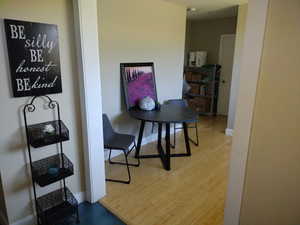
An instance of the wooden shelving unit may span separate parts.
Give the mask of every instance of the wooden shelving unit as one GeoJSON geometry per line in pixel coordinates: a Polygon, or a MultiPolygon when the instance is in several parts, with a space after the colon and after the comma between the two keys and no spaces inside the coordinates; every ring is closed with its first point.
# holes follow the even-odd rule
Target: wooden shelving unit
{"type": "Polygon", "coordinates": [[[36,208],[37,222],[38,225],[58,225],[79,223],[78,203],[71,191],[67,188],[65,179],[74,174],[74,168],[72,163],[63,152],[63,142],[69,140],[69,131],[60,118],[60,107],[58,102],[53,100],[48,96],[36,96],[31,99],[30,103],[25,105],[23,109],[23,113],[25,124],[28,152],[32,177],[32,184],[34,195],[36,208]],[[33,112],[36,110],[35,99],[40,98],[47,101],[49,110],[54,110],[57,114],[58,120],[49,121],[47,122],[28,125],[28,114],[33,112]],[[38,148],[55,144],[57,144],[59,148],[59,153],[46,158],[35,161],[32,160],[32,148],[38,148]],[[47,194],[38,197],[36,185],[43,187],[47,186],[56,182],[61,182],[62,187],[47,194]]]}
{"type": "Polygon", "coordinates": [[[194,67],[185,67],[185,78],[187,82],[191,87],[191,89],[184,97],[188,102],[190,107],[197,111],[201,115],[216,115],[217,111],[219,89],[220,75],[221,66],[217,65],[206,65],[198,68],[194,67]]]}

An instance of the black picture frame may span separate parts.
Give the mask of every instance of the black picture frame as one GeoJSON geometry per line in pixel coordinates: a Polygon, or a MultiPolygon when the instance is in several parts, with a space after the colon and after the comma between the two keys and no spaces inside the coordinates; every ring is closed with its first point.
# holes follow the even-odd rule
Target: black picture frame
{"type": "MultiPolygon", "coordinates": [[[[125,100],[126,109],[129,110],[136,107],[138,102],[134,101],[132,98],[133,94],[134,95],[134,99],[138,97],[139,98],[138,100],[142,98],[150,95],[156,103],[158,101],[156,84],[155,75],[154,63],[152,62],[137,62],[135,63],[121,63],[120,66],[120,70],[123,89],[124,96],[125,100]],[[147,85],[146,89],[149,89],[149,95],[146,94],[147,90],[145,92],[145,87],[139,92],[138,88],[130,87],[128,77],[129,76],[128,71],[131,67],[131,69],[135,68],[137,69],[137,73],[135,77],[132,79],[136,79],[135,81],[140,78],[136,78],[139,77],[143,76],[143,74],[139,74],[140,71],[144,71],[145,69],[146,68],[151,70],[151,72],[147,73],[143,73],[148,76],[147,81],[149,81],[148,85],[147,85]],[[135,89],[132,91],[137,91],[136,95],[131,93],[132,89],[135,89]],[[151,75],[151,80],[150,77],[150,73],[151,75]]],[[[145,82],[142,83],[145,84],[145,82]]]]}
{"type": "Polygon", "coordinates": [[[62,86],[59,49],[58,26],[54,24],[50,24],[17,20],[9,19],[4,19],[4,23],[6,36],[8,54],[11,78],[11,81],[13,97],[38,96],[49,94],[62,93],[62,86]]]}

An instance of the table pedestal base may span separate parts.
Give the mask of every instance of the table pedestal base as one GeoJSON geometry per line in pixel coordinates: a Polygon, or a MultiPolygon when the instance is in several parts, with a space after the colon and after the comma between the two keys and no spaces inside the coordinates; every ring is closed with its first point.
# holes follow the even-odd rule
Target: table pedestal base
{"type": "Polygon", "coordinates": [[[165,152],[162,145],[162,129],[163,123],[158,123],[158,141],[157,146],[158,154],[142,155],[140,155],[141,141],[142,143],[143,134],[145,125],[145,121],[141,121],[140,129],[139,134],[136,152],[135,157],[138,158],[160,158],[162,162],[164,169],[169,170],[167,171],[171,170],[170,159],[172,157],[186,157],[191,156],[191,152],[190,147],[188,133],[187,124],[183,123],[184,136],[186,148],[186,153],[182,153],[172,154],[170,152],[171,147],[170,140],[170,123],[165,123],[166,127],[166,132],[165,139],[166,143],[165,152]]]}

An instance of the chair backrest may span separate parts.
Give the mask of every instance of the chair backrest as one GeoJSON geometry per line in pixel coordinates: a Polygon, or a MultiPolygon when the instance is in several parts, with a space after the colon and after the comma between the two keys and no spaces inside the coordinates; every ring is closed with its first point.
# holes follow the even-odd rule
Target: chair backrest
{"type": "Polygon", "coordinates": [[[188,105],[187,101],[184,99],[173,99],[169,100],[165,103],[167,104],[178,105],[178,106],[187,107],[188,105]]]}
{"type": "Polygon", "coordinates": [[[104,144],[108,143],[110,139],[111,139],[114,134],[115,133],[108,117],[106,114],[104,114],[102,115],[103,123],[103,130],[104,144]]]}

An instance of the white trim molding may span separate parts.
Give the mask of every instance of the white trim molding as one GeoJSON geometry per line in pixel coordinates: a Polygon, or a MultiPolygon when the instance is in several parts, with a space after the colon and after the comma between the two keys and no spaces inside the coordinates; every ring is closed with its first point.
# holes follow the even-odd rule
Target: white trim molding
{"type": "Polygon", "coordinates": [[[85,200],[86,202],[86,199],[85,192],[79,192],[74,195],[74,196],[78,202],[78,204],[83,203],[85,200]]]}
{"type": "Polygon", "coordinates": [[[73,0],[74,12],[74,20],[76,35],[76,42],[79,76],[81,103],[82,121],[83,131],[84,151],[86,187],[86,197],[89,202],[94,203],[106,195],[105,175],[104,152],[103,139],[102,116],[102,101],[101,90],[100,67],[99,41],[98,34],[98,23],[97,0],[73,0]]]}
{"type": "Polygon", "coordinates": [[[28,216],[23,218],[13,223],[12,225],[35,225],[36,223],[36,217],[34,215],[30,215],[28,216]]]}
{"type": "Polygon", "coordinates": [[[269,0],[251,0],[248,4],[248,12],[246,26],[244,45],[242,62],[241,63],[241,71],[240,86],[238,96],[237,109],[234,128],[235,134],[234,133],[230,159],[229,172],[229,179],[227,195],[225,206],[225,210],[224,225],[239,225],[243,194],[246,169],[253,116],[255,104],[257,86],[259,78],[265,33],[266,28],[269,0]]]}
{"type": "Polygon", "coordinates": [[[234,130],[229,128],[226,128],[225,132],[226,136],[233,136],[234,132],[234,130]]]}
{"type": "MultiPolygon", "coordinates": [[[[223,42],[224,38],[229,37],[234,37],[236,42],[236,34],[222,34],[220,38],[219,45],[220,46],[219,49],[218,64],[222,66],[223,68],[222,62],[222,58],[224,45],[223,42]]],[[[228,116],[229,112],[229,104],[230,100],[227,104],[228,104],[228,111],[225,113],[220,113],[219,110],[221,108],[219,104],[220,104],[221,101],[219,100],[224,96],[222,96],[220,91],[219,90],[218,99],[219,99],[217,103],[218,103],[217,110],[218,108],[217,113],[218,115],[227,116],[228,116]]],[[[232,83],[232,75],[231,73],[231,76],[230,87],[232,83]]],[[[229,89],[228,98],[229,100],[230,98],[230,91],[229,89]]],[[[222,69],[221,71],[221,78],[222,76],[222,69]]],[[[220,85],[222,85],[220,82],[219,87],[220,89],[220,85]]],[[[234,63],[234,58],[233,61],[234,63]]]]}
{"type": "Polygon", "coordinates": [[[223,52],[223,47],[222,42],[225,37],[236,37],[236,34],[222,34],[220,38],[219,45],[220,46],[219,49],[218,64],[221,64],[221,60],[223,52]]]}

